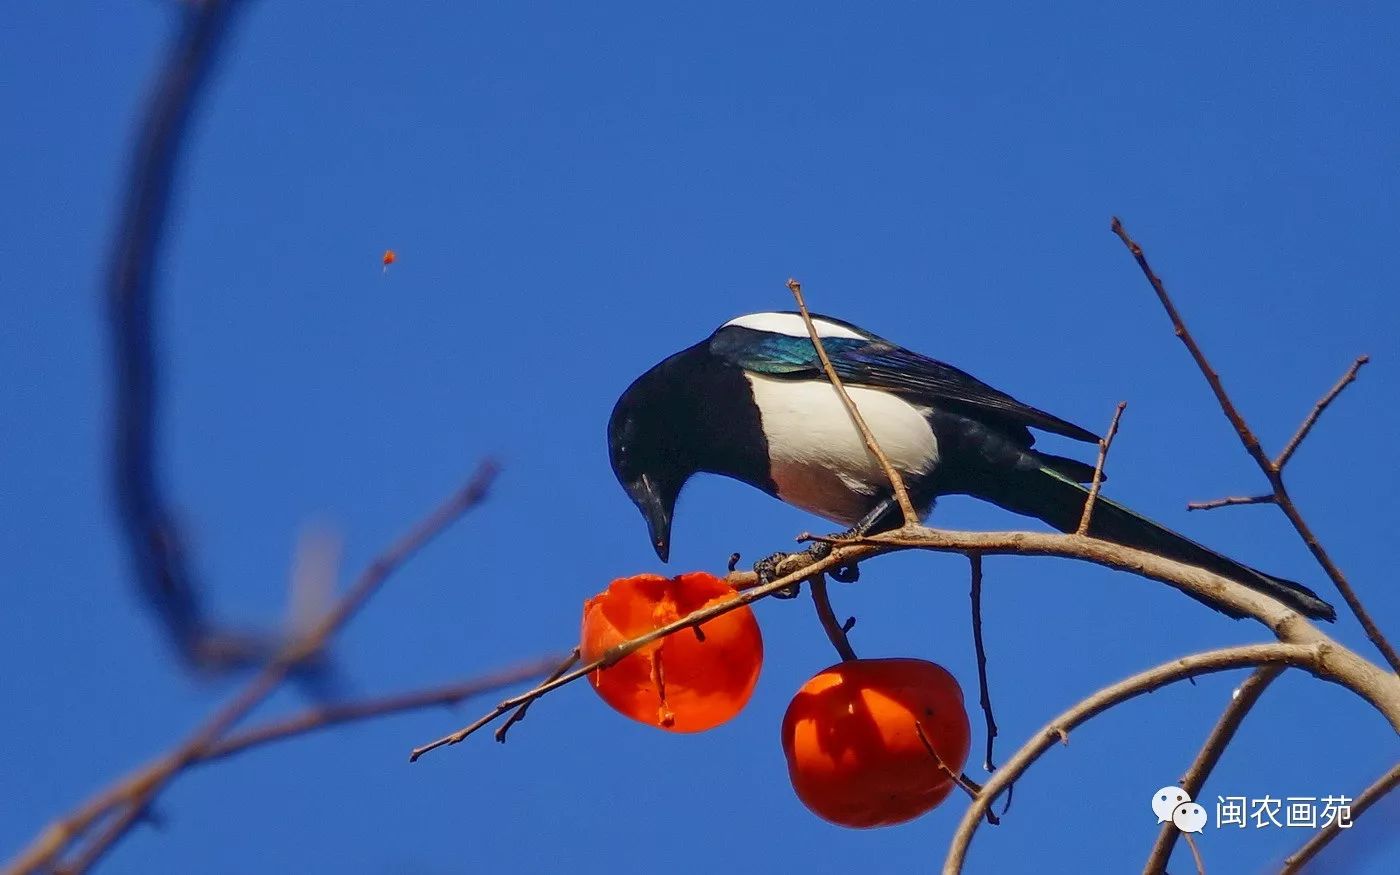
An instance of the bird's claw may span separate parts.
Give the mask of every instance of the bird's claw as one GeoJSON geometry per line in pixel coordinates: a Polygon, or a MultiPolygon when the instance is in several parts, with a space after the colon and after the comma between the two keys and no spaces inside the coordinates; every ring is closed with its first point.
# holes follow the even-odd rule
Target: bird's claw
{"type": "MultiPolygon", "coordinates": [[[[753,569],[759,580],[759,585],[765,585],[783,576],[779,573],[779,566],[792,555],[784,552],[778,552],[754,564],[753,569]]],[[[773,597],[780,599],[790,599],[796,597],[800,592],[800,582],[774,592],[773,597]]]]}
{"type": "MultiPolygon", "coordinates": [[[[813,543],[808,549],[797,553],[776,553],[755,564],[753,569],[759,578],[760,584],[766,584],[782,577],[781,568],[791,560],[798,557],[804,557],[805,561],[798,568],[804,567],[829,556],[833,548],[831,544],[823,542],[813,543]]],[[[775,592],[774,597],[782,599],[791,599],[800,594],[800,582],[775,592]]],[[[833,573],[833,577],[839,573],[855,566],[844,566],[833,573]]],[[[838,576],[837,579],[846,582],[844,578],[838,576]]]]}

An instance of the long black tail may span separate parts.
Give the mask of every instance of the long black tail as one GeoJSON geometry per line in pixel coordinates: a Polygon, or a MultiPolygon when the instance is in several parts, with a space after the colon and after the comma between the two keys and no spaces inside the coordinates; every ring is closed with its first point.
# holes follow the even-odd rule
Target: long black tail
{"type": "MultiPolygon", "coordinates": [[[[1297,583],[1269,575],[1225,557],[1115,503],[1100,495],[1095,502],[1089,533],[1094,537],[1145,550],[1220,574],[1276,599],[1311,618],[1332,621],[1336,618],[1335,609],[1311,590],[1297,583]]],[[[1077,531],[1089,490],[1069,477],[1042,464],[1038,469],[1012,469],[997,478],[980,478],[975,495],[1014,512],[1035,517],[1063,532],[1077,531]]],[[[1219,605],[1199,599],[1217,610],[1222,610],[1219,605]]]]}

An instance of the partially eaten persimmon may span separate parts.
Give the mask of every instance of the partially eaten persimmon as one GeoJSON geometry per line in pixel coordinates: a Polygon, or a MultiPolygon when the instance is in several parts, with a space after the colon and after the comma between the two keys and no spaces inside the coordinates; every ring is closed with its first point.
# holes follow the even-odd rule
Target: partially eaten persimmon
{"type": "MultiPolygon", "coordinates": [[[[596,691],[613,708],[634,720],[675,732],[698,732],[718,726],[735,716],[750,699],[762,665],[762,638],[752,611],[746,604],[710,620],[695,629],[686,629],[648,644],[609,667],[592,672],[588,678],[596,691]]],[[[602,657],[609,649],[711,605],[739,597],[737,592],[721,579],[702,571],[669,578],[647,573],[613,581],[606,590],[584,603],[580,654],[586,662],[602,657]]]]}
{"type": "Polygon", "coordinates": [[[871,659],[844,661],[816,675],[801,688],[787,709],[781,731],[791,782],[800,800],[817,815],[840,826],[864,828],[904,823],[932,809],[950,794],[970,752],[970,728],[959,684],[943,667],[919,659],[871,659]]]}

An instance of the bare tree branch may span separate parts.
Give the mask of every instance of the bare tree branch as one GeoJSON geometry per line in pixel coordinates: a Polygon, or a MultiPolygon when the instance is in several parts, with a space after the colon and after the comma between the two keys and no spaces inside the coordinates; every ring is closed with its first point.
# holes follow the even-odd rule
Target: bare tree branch
{"type": "Polygon", "coordinates": [[[241,753],[248,749],[352,722],[438,706],[453,706],[475,697],[545,675],[560,660],[556,654],[533,659],[501,670],[445,685],[361,700],[334,703],[310,708],[300,713],[239,732],[231,733],[207,749],[192,765],[207,763],[241,753]]]}
{"type": "MultiPolygon", "coordinates": [[[[914,725],[917,736],[925,749],[941,771],[952,779],[957,786],[975,800],[982,791],[982,786],[968,777],[965,773],[959,773],[952,770],[943,760],[928,738],[920,720],[915,720],[914,725]]],[[[993,825],[1000,825],[1000,820],[989,808],[986,813],[986,820],[993,825]]]]}
{"type": "Polygon", "coordinates": [[[154,312],[158,257],[166,228],[175,173],[192,117],[235,13],[244,5],[236,0],[208,0],[180,7],[183,24],[156,79],[136,143],[105,284],[116,379],[112,441],[117,508],[123,534],[141,590],[184,660],[192,666],[217,670],[246,665],[266,659],[275,646],[266,639],[216,629],[205,613],[191,563],[162,482],[156,432],[159,402],[154,312]]]}
{"type": "Polygon", "coordinates": [[[1271,494],[1266,495],[1246,496],[1230,496],[1212,500],[1200,502],[1193,501],[1187,504],[1187,511],[1210,510],[1225,507],[1275,503],[1275,496],[1271,494]]]}
{"type": "Polygon", "coordinates": [[[1303,616],[1274,599],[1207,570],[1111,542],[1075,535],[1023,532],[958,532],[908,525],[902,529],[871,536],[840,539],[825,558],[795,553],[792,558],[799,568],[767,583],[753,585],[757,577],[753,572],[732,572],[728,580],[737,587],[747,587],[734,599],[712,605],[609,649],[604,655],[557,678],[504,701],[469,726],[412,750],[410,762],[439,747],[456,744],[521,704],[530,702],[595,671],[605,669],[629,654],[672,633],[695,626],[836,567],[886,553],[910,549],[923,549],[945,552],[1064,557],[1080,559],[1160,581],[1213,604],[1229,615],[1257,619],[1285,642],[1319,646],[1327,655],[1309,666],[1320,677],[1351,689],[1375,707],[1400,732],[1400,677],[1386,673],[1326,635],[1303,616]]]}
{"type": "Polygon", "coordinates": [[[850,661],[858,658],[849,641],[847,633],[842,624],[837,620],[829,599],[829,594],[825,574],[818,573],[811,577],[809,585],[812,597],[819,620],[827,636],[843,661],[850,661]]]}
{"type": "MultiPolygon", "coordinates": [[[[495,738],[498,743],[504,743],[509,729],[526,718],[530,703],[527,702],[518,707],[495,733],[495,738]]],[[[578,663],[581,657],[581,647],[575,646],[568,656],[561,660],[544,680],[549,681],[556,680],[578,663]]]]}
{"type": "Polygon", "coordinates": [[[1111,228],[1129,250],[1152,287],[1172,323],[1174,332],[1187,348],[1214,393],[1221,408],[1234,427],[1243,445],[1270,483],[1275,501],[1290,521],[1316,560],[1333,582],[1373,643],[1396,673],[1400,673],[1400,656],[1380,630],[1341,571],[1317,539],[1292,500],[1282,478],[1282,463],[1287,461],[1323,411],[1354,378],[1368,357],[1359,357],[1345,376],[1319,401],[1276,462],[1266,455],[1259,441],[1231,400],[1219,377],[1190,333],[1160,279],[1149,264],[1141,247],[1128,234],[1118,218],[1113,217],[1111,228]]]}
{"type": "Polygon", "coordinates": [[[982,557],[980,553],[969,553],[970,571],[970,597],[974,645],[978,671],[980,705],[984,715],[986,731],[984,770],[991,774],[996,767],[993,761],[994,741],[998,735],[998,727],[994,719],[986,667],[987,661],[982,629],[982,619],[981,598],[983,582],[983,572],[982,557]]]}
{"type": "MultiPolygon", "coordinates": [[[[493,462],[482,463],[470,481],[370,564],[329,612],[302,637],[274,656],[236,696],[214,712],[195,732],[168,753],[132,778],[121,809],[64,869],[75,874],[86,871],[140,820],[152,800],[178,774],[213,748],[227,732],[276,690],[306,654],[318,652],[403,563],[456,520],[483,500],[497,470],[493,462]]],[[[85,805],[49,828],[9,866],[5,875],[16,875],[48,869],[72,842],[84,835],[105,812],[85,805]]]]}
{"type": "Polygon", "coordinates": [[[906,525],[916,524],[920,519],[912,503],[902,478],[881,448],[861,413],[850,397],[830,360],[804,301],[800,283],[794,279],[789,279],[786,284],[793,295],[827,377],[840,397],[852,420],[860,432],[869,451],[880,465],[889,481],[906,525]]]}
{"type": "MultiPolygon", "coordinates": [[[[1312,837],[1297,851],[1285,860],[1281,875],[1291,875],[1298,872],[1324,848],[1344,830],[1338,823],[1338,817],[1312,837]]],[[[1364,790],[1353,801],[1350,807],[1350,814],[1352,823],[1368,810],[1376,802],[1400,785],[1400,762],[1364,790]]]]}
{"type": "Polygon", "coordinates": [[[1126,407],[1126,402],[1120,401],[1117,405],[1106,435],[1099,441],[1099,450],[1089,492],[1076,534],[1083,536],[1088,532],[1093,511],[1101,486],[1104,466],[1109,449],[1118,429],[1121,417],[1126,407]]]}
{"type": "MultiPolygon", "coordinates": [[[[1198,797],[1207,778],[1234,737],[1244,718],[1267,688],[1285,670],[1282,664],[1259,666],[1237,689],[1234,696],[1204,743],[1196,758],[1181,779],[1180,785],[1193,800],[1198,797]]],[[[1165,870],[1178,836],[1183,834],[1174,824],[1167,822],[1161,829],[1144,868],[1145,875],[1155,875],[1165,870]]]]}
{"type": "Polygon", "coordinates": [[[1236,668],[1275,664],[1301,666],[1313,672],[1322,672],[1330,658],[1329,648],[1322,644],[1269,643],[1230,647],[1187,656],[1161,664],[1111,685],[1087,697],[1056,717],[1037,732],[987,781],[964,815],[956,831],[943,866],[943,875],[955,875],[961,871],[973,836],[991,802],[1007,785],[1018,778],[1055,743],[1065,741],[1069,732],[1093,717],[1123,702],[1194,675],[1207,674],[1236,668]]]}
{"type": "Polygon", "coordinates": [[[1329,391],[1318,401],[1290,440],[1272,463],[1275,469],[1282,470],[1316,423],[1321,415],[1349,384],[1356,379],[1362,366],[1369,362],[1369,356],[1364,354],[1357,357],[1347,371],[1329,391]]]}

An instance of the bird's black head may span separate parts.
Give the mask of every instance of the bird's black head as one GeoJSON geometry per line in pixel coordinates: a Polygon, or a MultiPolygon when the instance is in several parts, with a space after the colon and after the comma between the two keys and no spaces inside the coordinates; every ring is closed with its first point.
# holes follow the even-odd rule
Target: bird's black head
{"type": "Polygon", "coordinates": [[[617,401],[608,425],[608,440],[611,463],[617,478],[646,520],[652,545],[661,560],[668,561],[672,517],[679,492],[690,476],[698,471],[695,422],[697,412],[693,378],[707,354],[700,344],[667,359],[638,378],[617,401]]]}

